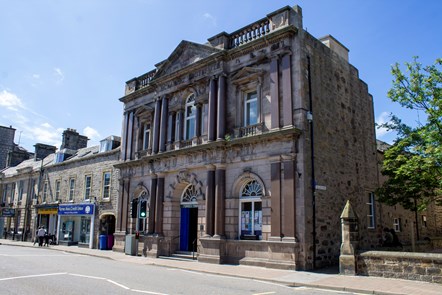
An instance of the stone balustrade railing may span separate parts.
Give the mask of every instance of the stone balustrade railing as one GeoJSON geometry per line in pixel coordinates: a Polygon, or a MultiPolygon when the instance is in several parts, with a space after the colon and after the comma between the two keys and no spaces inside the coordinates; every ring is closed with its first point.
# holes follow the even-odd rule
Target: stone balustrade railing
{"type": "Polygon", "coordinates": [[[269,19],[265,18],[234,32],[230,34],[230,38],[229,45],[230,43],[230,48],[234,48],[246,43],[250,42],[256,39],[264,36],[271,31],[270,27],[270,23],[269,19]]]}

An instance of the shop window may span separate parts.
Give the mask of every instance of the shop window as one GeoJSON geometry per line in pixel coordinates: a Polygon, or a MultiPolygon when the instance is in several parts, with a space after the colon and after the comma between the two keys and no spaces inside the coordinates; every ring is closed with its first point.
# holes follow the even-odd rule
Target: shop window
{"type": "Polygon", "coordinates": [[[19,202],[22,201],[23,196],[24,184],[24,180],[20,180],[19,182],[18,195],[18,200],[19,202]]]}
{"type": "Polygon", "coordinates": [[[56,180],[55,183],[55,199],[56,201],[59,200],[60,196],[60,190],[61,182],[60,180],[56,180]]]}
{"type": "Polygon", "coordinates": [[[257,92],[251,92],[245,94],[244,105],[244,126],[248,126],[257,124],[259,116],[258,111],[258,101],[257,92]]]}
{"type": "Polygon", "coordinates": [[[401,232],[401,218],[394,218],[393,227],[396,233],[397,232],[401,232]]]}
{"type": "Polygon", "coordinates": [[[47,201],[48,189],[48,184],[46,181],[43,186],[43,194],[42,201],[45,202],[47,201]]]}
{"type": "Polygon", "coordinates": [[[193,139],[192,138],[196,136],[195,135],[196,115],[195,117],[196,112],[195,99],[194,93],[188,97],[186,101],[185,112],[185,140],[193,139]]]}
{"type": "Polygon", "coordinates": [[[73,201],[74,197],[75,189],[75,179],[73,178],[72,177],[69,181],[69,201],[73,201]]]}
{"type": "Polygon", "coordinates": [[[91,195],[91,187],[92,177],[90,175],[86,175],[85,177],[84,188],[84,200],[89,200],[91,195]]]}
{"type": "Polygon", "coordinates": [[[369,193],[368,196],[368,203],[367,201],[368,209],[368,213],[367,217],[368,223],[368,228],[370,229],[374,229],[375,227],[375,197],[374,193],[369,193]]]}
{"type": "Polygon", "coordinates": [[[241,191],[240,200],[240,239],[255,239],[257,240],[262,238],[262,188],[260,184],[255,180],[251,180],[243,186],[241,191]]]}
{"type": "Polygon", "coordinates": [[[105,199],[109,199],[110,197],[111,179],[111,172],[104,172],[103,175],[103,187],[102,189],[103,193],[102,198],[105,199]]]}

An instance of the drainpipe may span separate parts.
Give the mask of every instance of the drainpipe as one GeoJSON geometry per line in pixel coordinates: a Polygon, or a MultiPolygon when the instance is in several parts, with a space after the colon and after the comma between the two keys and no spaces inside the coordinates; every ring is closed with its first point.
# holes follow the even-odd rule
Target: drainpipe
{"type": "Polygon", "coordinates": [[[316,201],[315,203],[316,195],[316,188],[314,158],[314,139],[313,110],[312,93],[311,76],[310,65],[311,65],[309,56],[307,56],[308,85],[309,101],[309,110],[307,114],[307,119],[309,123],[310,128],[310,132],[311,150],[310,149],[311,155],[311,179],[312,201],[312,225],[313,229],[312,233],[313,245],[312,243],[313,255],[313,269],[316,269],[316,201]]]}

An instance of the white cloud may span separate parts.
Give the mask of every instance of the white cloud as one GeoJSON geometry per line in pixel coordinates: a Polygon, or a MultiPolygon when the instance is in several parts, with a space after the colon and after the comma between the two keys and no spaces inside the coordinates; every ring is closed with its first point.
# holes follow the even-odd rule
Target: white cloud
{"type": "Polygon", "coordinates": [[[211,21],[214,26],[216,26],[217,25],[216,18],[209,13],[207,12],[203,14],[203,17],[208,20],[211,21]]]}
{"type": "Polygon", "coordinates": [[[3,90],[0,94],[0,105],[1,107],[5,107],[10,110],[14,111],[18,111],[19,108],[24,108],[24,105],[19,97],[13,93],[3,90]]]}
{"type": "Polygon", "coordinates": [[[34,74],[31,76],[35,79],[39,79],[40,77],[40,75],[38,74],[34,74]]]}
{"type": "Polygon", "coordinates": [[[101,136],[98,131],[91,127],[88,126],[84,128],[83,133],[86,136],[91,140],[94,141],[100,140],[101,138],[101,136]]]}
{"type": "Polygon", "coordinates": [[[59,68],[54,68],[54,73],[57,79],[57,83],[59,83],[63,82],[64,78],[64,75],[61,69],[59,68]]]}
{"type": "MultiPolygon", "coordinates": [[[[382,112],[376,119],[376,124],[379,125],[386,123],[390,121],[390,113],[386,112],[382,112]]],[[[378,126],[376,129],[376,132],[377,138],[380,138],[388,134],[392,133],[392,131],[387,130],[387,128],[378,126]]]]}

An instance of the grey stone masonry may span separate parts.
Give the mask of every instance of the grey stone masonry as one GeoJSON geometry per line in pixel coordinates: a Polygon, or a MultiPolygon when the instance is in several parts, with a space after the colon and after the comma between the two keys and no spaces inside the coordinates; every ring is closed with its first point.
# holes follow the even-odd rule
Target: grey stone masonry
{"type": "Polygon", "coordinates": [[[12,126],[8,127],[2,126],[0,126],[0,170],[6,167],[8,153],[13,150],[14,146],[14,138],[16,129],[12,128],[12,126]]]}

